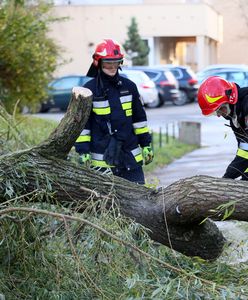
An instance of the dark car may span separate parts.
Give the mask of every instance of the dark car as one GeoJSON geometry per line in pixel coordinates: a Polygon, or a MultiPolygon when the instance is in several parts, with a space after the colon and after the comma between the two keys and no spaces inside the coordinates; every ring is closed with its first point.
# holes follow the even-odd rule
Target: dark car
{"type": "Polygon", "coordinates": [[[179,86],[181,101],[185,103],[189,102],[193,102],[196,100],[198,89],[199,88],[198,81],[196,75],[193,70],[189,67],[188,66],[174,65],[166,65],[165,67],[169,69],[173,74],[178,81],[179,82],[179,86]]]}
{"type": "Polygon", "coordinates": [[[49,95],[47,100],[41,104],[41,107],[40,112],[46,112],[48,111],[52,108],[58,108],[62,111],[66,111],[67,108],[70,101],[71,97],[72,88],[76,86],[82,86],[88,81],[93,78],[81,75],[72,75],[70,76],[64,76],[56,79],[52,81],[49,85],[49,95]]]}
{"type": "Polygon", "coordinates": [[[131,66],[133,67],[128,67],[130,68],[144,71],[154,82],[155,83],[158,90],[159,96],[158,100],[157,102],[153,102],[153,107],[158,107],[162,106],[165,102],[171,102],[176,105],[181,105],[180,95],[178,87],[178,82],[174,76],[171,71],[164,68],[155,67],[143,66],[131,66]]]}
{"type": "Polygon", "coordinates": [[[214,65],[211,65],[207,67],[201,71],[197,73],[196,73],[199,83],[200,83],[208,77],[211,76],[220,76],[225,79],[229,81],[237,83],[240,87],[244,87],[248,86],[248,67],[247,65],[237,64],[218,64],[214,65]]]}

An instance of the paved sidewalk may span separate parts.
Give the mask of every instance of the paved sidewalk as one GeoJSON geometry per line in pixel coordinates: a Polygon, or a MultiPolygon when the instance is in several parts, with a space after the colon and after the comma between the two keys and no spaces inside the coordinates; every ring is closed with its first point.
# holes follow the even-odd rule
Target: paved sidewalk
{"type": "MultiPolygon", "coordinates": [[[[207,175],[217,177],[222,177],[228,165],[233,159],[236,153],[237,145],[235,138],[230,128],[223,124],[229,123],[223,119],[213,116],[211,117],[201,117],[197,120],[193,120],[201,123],[201,148],[187,154],[181,158],[176,160],[167,166],[158,169],[154,172],[152,177],[153,181],[159,181],[158,185],[164,187],[180,179],[197,175],[207,175]]],[[[149,183],[152,179],[148,179],[149,183]]]]}

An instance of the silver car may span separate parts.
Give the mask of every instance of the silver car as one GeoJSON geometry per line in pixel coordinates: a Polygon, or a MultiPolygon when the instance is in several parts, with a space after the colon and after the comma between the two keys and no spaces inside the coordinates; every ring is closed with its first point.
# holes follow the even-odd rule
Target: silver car
{"type": "Polygon", "coordinates": [[[208,77],[211,76],[219,76],[229,81],[237,83],[240,87],[244,87],[248,86],[248,65],[236,64],[217,64],[215,65],[211,65],[207,67],[203,70],[197,73],[196,74],[197,78],[199,82],[200,83],[208,77]]]}
{"type": "Polygon", "coordinates": [[[125,69],[119,72],[120,75],[129,79],[135,83],[137,87],[143,102],[145,106],[150,107],[156,107],[156,103],[160,102],[159,101],[158,91],[157,90],[155,84],[143,71],[137,70],[129,70],[125,69]]]}

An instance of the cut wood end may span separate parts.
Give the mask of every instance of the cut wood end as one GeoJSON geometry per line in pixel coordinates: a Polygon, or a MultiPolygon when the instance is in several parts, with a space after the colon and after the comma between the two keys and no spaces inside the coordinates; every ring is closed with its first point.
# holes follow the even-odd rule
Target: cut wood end
{"type": "Polygon", "coordinates": [[[72,92],[75,96],[77,99],[80,94],[81,96],[87,98],[85,97],[90,97],[92,94],[91,90],[88,89],[83,87],[78,86],[74,87],[73,86],[72,92]]]}

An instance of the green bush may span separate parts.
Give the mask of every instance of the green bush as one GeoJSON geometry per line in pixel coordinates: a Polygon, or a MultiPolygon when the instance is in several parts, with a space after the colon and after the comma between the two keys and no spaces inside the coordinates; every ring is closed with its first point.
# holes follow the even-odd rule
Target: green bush
{"type": "Polygon", "coordinates": [[[50,10],[52,6],[44,1],[37,1],[36,5],[32,5],[27,1],[18,1],[8,0],[1,3],[0,16],[0,99],[8,111],[13,112],[16,101],[20,101],[20,108],[27,106],[33,109],[39,106],[39,102],[45,99],[47,92],[47,86],[57,65],[57,58],[60,51],[52,39],[48,37],[49,25],[56,20],[49,15],[50,10]]]}

